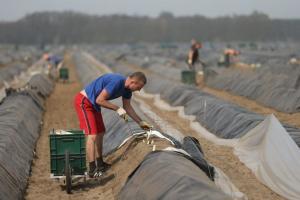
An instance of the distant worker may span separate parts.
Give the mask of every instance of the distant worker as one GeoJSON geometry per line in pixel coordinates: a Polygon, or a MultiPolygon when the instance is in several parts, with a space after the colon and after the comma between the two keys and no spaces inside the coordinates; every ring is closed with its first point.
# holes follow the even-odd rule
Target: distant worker
{"type": "Polygon", "coordinates": [[[89,171],[88,173],[91,178],[101,176],[111,165],[104,162],[102,157],[103,139],[105,128],[101,112],[101,107],[102,107],[116,111],[118,115],[126,121],[127,121],[129,115],[135,122],[137,122],[142,129],[147,130],[151,129],[152,126],[139,117],[131,105],[132,92],[141,90],[147,82],[146,77],[142,72],[135,72],[127,77],[119,74],[111,73],[102,75],[93,81],[77,94],[74,101],[74,104],[80,124],[80,127],[84,132],[86,136],[86,143],[87,157],[89,164],[89,171]],[[108,101],[122,96],[123,107],[120,107],[108,101]]]}
{"type": "Polygon", "coordinates": [[[48,64],[50,65],[49,68],[54,67],[54,68],[59,70],[62,66],[63,62],[63,58],[60,58],[62,57],[56,55],[44,54],[43,57],[44,60],[50,63],[48,64]]]}
{"type": "Polygon", "coordinates": [[[241,52],[231,48],[226,48],[223,53],[224,55],[224,63],[225,67],[230,67],[230,66],[232,62],[232,58],[238,56],[240,53],[241,52]]]}
{"type": "Polygon", "coordinates": [[[59,56],[55,55],[51,55],[47,53],[46,52],[43,56],[43,60],[47,62],[47,69],[50,76],[51,77],[55,79],[59,78],[58,77],[59,71],[61,67],[62,69],[63,63],[63,58],[59,56]]]}
{"type": "Polygon", "coordinates": [[[207,66],[206,65],[203,61],[200,60],[199,55],[199,49],[202,48],[202,44],[199,42],[198,42],[194,39],[192,39],[191,44],[190,50],[189,50],[187,58],[187,63],[190,70],[195,70],[195,64],[198,62],[200,62],[203,67],[207,66]]]}

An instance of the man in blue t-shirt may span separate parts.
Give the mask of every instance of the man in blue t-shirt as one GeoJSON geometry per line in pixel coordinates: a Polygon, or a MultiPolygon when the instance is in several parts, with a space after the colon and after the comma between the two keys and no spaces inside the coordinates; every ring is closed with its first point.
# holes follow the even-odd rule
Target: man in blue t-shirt
{"type": "Polygon", "coordinates": [[[75,96],[74,104],[79,120],[81,129],[83,129],[87,137],[86,144],[87,156],[89,163],[89,177],[101,176],[103,172],[111,166],[104,162],[102,156],[103,136],[105,132],[105,129],[101,113],[101,107],[107,108],[116,111],[120,117],[127,121],[128,115],[139,124],[142,129],[149,130],[152,126],[144,121],[137,115],[130,102],[132,96],[132,92],[141,90],[146,83],[147,82],[146,77],[143,72],[135,72],[130,75],[131,76],[125,77],[119,74],[112,73],[103,75],[93,81],[89,84],[80,92],[75,96]],[[108,101],[122,96],[123,108],[108,101]],[[95,149],[95,144],[96,146],[96,152],[95,149]]]}

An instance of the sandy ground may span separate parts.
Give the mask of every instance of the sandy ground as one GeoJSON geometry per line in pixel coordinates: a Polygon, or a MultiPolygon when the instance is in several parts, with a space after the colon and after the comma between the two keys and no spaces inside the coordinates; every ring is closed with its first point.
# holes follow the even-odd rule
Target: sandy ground
{"type": "MultiPolygon", "coordinates": [[[[102,199],[104,200],[115,199],[121,188],[126,181],[128,176],[140,163],[146,154],[152,151],[152,145],[148,145],[141,140],[135,141],[127,148],[129,144],[114,153],[106,158],[106,161],[113,164],[112,168],[107,173],[104,177],[98,180],[88,180],[85,182],[81,179],[74,187],[71,195],[66,194],[66,192],[62,182],[50,179],[50,164],[49,141],[48,136],[49,132],[52,128],[61,129],[78,128],[78,124],[75,112],[73,108],[73,98],[77,92],[81,90],[81,85],[78,81],[74,68],[69,56],[66,56],[66,66],[68,66],[70,73],[70,83],[57,83],[53,92],[46,102],[46,111],[44,115],[44,122],[39,140],[38,140],[36,149],[37,157],[33,162],[32,167],[32,175],[29,179],[28,187],[24,198],[28,200],[53,199],[102,199]]],[[[156,149],[162,149],[170,145],[162,141],[155,141],[156,149]]]]}

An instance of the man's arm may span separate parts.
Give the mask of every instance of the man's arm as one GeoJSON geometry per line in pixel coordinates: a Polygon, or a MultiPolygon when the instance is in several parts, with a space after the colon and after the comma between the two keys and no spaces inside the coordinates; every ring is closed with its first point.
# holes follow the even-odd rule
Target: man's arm
{"type": "Polygon", "coordinates": [[[135,111],[131,105],[130,99],[122,98],[123,104],[123,106],[127,113],[132,119],[138,123],[140,123],[142,121],[140,117],[137,115],[135,111]]]}
{"type": "Polygon", "coordinates": [[[188,64],[191,65],[192,65],[192,60],[194,51],[191,49],[190,49],[188,53],[188,64]]]}
{"type": "Polygon", "coordinates": [[[101,93],[97,96],[96,101],[96,103],[102,107],[103,107],[116,111],[119,107],[117,105],[113,104],[108,101],[110,95],[109,94],[106,90],[107,89],[103,89],[101,93]]]}

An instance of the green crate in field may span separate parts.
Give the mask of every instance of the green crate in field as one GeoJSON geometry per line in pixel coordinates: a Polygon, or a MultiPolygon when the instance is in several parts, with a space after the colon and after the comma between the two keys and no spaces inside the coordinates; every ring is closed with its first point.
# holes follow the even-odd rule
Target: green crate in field
{"type": "MultiPolygon", "coordinates": [[[[74,155],[70,155],[70,164],[72,171],[72,175],[84,175],[84,174],[86,171],[86,160],[85,156],[76,155],[72,154],[74,155]]],[[[51,156],[51,174],[53,174],[55,176],[60,176],[64,175],[65,160],[65,156],[51,156]]]]}
{"type": "Polygon", "coordinates": [[[50,151],[51,155],[65,155],[65,150],[69,150],[70,155],[73,154],[80,154],[84,153],[85,155],[85,137],[83,131],[79,130],[69,130],[66,132],[70,132],[73,134],[54,134],[50,134],[50,151]]]}
{"type": "Polygon", "coordinates": [[[55,134],[54,130],[51,131],[49,136],[50,144],[50,159],[51,173],[55,176],[59,176],[63,175],[64,171],[65,161],[65,152],[69,150],[70,158],[70,163],[72,170],[73,168],[72,175],[83,175],[86,170],[86,162],[85,141],[85,137],[83,131],[79,130],[67,130],[67,132],[71,132],[73,134],[55,134]]]}
{"type": "Polygon", "coordinates": [[[181,72],[181,79],[182,83],[193,85],[196,83],[196,71],[192,70],[185,70],[181,72]]]}
{"type": "Polygon", "coordinates": [[[68,80],[69,76],[69,73],[68,68],[63,68],[65,67],[59,69],[59,78],[64,80],[68,80]]]}

